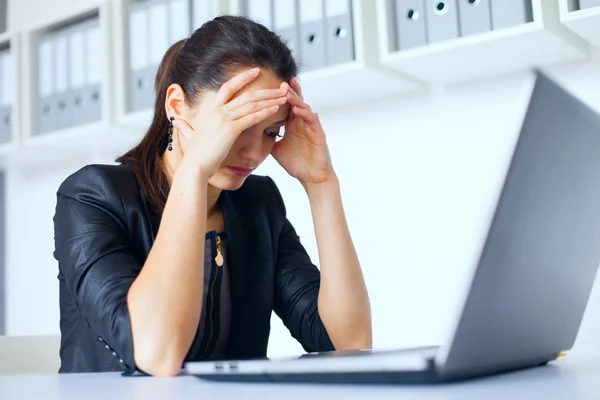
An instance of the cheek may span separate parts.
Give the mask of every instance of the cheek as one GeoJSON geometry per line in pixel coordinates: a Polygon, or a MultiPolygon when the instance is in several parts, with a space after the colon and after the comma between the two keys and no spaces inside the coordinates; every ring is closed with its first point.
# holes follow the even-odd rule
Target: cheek
{"type": "Polygon", "coordinates": [[[266,137],[263,142],[263,147],[262,145],[263,153],[263,159],[267,157],[272,151],[276,143],[276,141],[270,137],[266,137]]]}

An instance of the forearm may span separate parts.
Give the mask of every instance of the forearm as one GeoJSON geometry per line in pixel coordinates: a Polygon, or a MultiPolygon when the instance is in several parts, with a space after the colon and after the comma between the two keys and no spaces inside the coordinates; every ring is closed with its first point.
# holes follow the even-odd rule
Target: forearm
{"type": "Polygon", "coordinates": [[[337,177],[325,183],[306,187],[307,193],[310,201],[318,248],[321,273],[321,279],[318,303],[319,314],[336,349],[345,349],[368,348],[372,346],[372,333],[370,303],[360,264],[355,250],[344,213],[339,183],[337,177]]]}
{"type": "Polygon", "coordinates": [[[172,375],[178,373],[196,332],[202,306],[203,278],[204,240],[206,228],[207,183],[198,175],[181,173],[174,178],[165,207],[155,242],[139,275],[129,290],[127,301],[130,315],[136,365],[142,370],[153,375],[172,375]]]}

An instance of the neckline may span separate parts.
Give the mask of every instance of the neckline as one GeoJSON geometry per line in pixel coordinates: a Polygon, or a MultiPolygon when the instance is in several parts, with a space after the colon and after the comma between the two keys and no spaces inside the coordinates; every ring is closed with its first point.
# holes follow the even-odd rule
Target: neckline
{"type": "Polygon", "coordinates": [[[211,230],[211,231],[206,232],[205,236],[205,240],[214,238],[219,237],[222,239],[226,239],[226,231],[221,231],[219,232],[215,230],[211,230]]]}

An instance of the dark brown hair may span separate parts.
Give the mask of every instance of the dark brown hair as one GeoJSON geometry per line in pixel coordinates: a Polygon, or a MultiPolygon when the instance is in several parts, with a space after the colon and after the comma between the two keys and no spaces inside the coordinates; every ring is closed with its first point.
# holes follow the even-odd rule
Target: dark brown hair
{"type": "Polygon", "coordinates": [[[141,142],[115,161],[131,165],[141,188],[152,209],[152,221],[158,226],[169,191],[167,179],[161,157],[167,147],[169,122],[166,114],[165,103],[167,90],[172,83],[180,84],[185,95],[185,101],[191,106],[197,105],[203,92],[207,90],[216,91],[241,67],[258,67],[272,71],[281,80],[288,81],[298,73],[296,63],[289,49],[277,35],[261,25],[243,17],[233,16],[220,16],[206,23],[194,32],[190,38],[175,43],[167,51],[159,67],[155,82],[155,100],[153,120],[141,142]]]}

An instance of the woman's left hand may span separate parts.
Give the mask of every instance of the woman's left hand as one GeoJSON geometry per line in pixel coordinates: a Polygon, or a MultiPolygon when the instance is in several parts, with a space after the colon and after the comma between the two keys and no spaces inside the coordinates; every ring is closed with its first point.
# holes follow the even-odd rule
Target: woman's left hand
{"type": "Polygon", "coordinates": [[[285,134],[283,139],[277,142],[271,154],[286,171],[301,182],[304,187],[313,184],[324,183],[334,178],[335,176],[324,132],[318,117],[303,100],[301,89],[296,79],[292,78],[289,85],[285,83],[281,85],[288,89],[288,102],[291,107],[288,121],[285,126],[285,134]]]}

